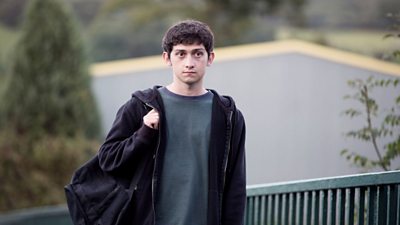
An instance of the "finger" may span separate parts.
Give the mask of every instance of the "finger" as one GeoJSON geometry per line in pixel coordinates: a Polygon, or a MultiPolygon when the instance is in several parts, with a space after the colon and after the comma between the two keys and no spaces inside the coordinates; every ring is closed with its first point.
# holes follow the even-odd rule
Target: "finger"
{"type": "Polygon", "coordinates": [[[148,114],[153,114],[157,113],[158,115],[158,113],[155,109],[151,109],[153,110],[150,110],[148,114]]]}
{"type": "Polygon", "coordinates": [[[144,116],[148,118],[151,119],[149,118],[154,119],[158,119],[159,117],[159,116],[158,112],[154,111],[150,111],[147,115],[144,116]]]}
{"type": "Polygon", "coordinates": [[[158,121],[157,123],[153,123],[152,125],[154,129],[158,129],[158,121]]]}
{"type": "Polygon", "coordinates": [[[149,115],[149,116],[154,119],[158,119],[157,120],[159,119],[159,114],[156,112],[149,115]]]}

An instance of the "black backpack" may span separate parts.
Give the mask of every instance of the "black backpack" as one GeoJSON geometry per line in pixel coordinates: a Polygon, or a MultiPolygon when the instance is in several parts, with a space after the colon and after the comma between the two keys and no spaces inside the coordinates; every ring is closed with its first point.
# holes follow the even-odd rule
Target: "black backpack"
{"type": "Polygon", "coordinates": [[[98,156],[96,156],[87,162],[74,173],[71,183],[65,186],[65,191],[69,212],[74,225],[116,225],[123,224],[123,221],[129,221],[129,210],[133,203],[132,198],[133,194],[140,179],[146,160],[140,160],[136,172],[131,180],[129,187],[127,188],[120,183],[113,175],[104,171],[100,168],[98,156]]]}

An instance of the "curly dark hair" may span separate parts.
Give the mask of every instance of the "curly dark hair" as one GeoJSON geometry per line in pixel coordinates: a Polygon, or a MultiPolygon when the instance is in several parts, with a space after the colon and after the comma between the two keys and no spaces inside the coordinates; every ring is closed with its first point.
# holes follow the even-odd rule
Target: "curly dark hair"
{"type": "Polygon", "coordinates": [[[164,51],[168,53],[169,58],[172,51],[173,46],[180,44],[203,44],[209,56],[213,50],[214,46],[214,37],[213,33],[207,24],[199,21],[193,20],[184,20],[174,25],[167,30],[162,40],[162,47],[164,51]]]}

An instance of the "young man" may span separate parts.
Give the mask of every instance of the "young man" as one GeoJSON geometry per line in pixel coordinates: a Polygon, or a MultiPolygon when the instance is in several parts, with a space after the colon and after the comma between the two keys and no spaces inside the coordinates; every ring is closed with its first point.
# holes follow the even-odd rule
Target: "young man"
{"type": "Polygon", "coordinates": [[[172,26],[165,34],[162,45],[164,51],[162,56],[166,64],[172,68],[173,80],[167,87],[156,87],[143,91],[135,92],[130,100],[119,109],[114,123],[98,155],[101,168],[117,177],[131,178],[133,173],[141,173],[141,178],[134,192],[126,223],[142,225],[226,225],[243,224],[246,195],[245,164],[245,123],[242,115],[236,107],[232,98],[220,96],[217,92],[203,88],[203,81],[206,71],[206,67],[211,65],[214,59],[213,44],[213,34],[207,25],[199,21],[187,20],[172,26]],[[146,162],[145,166],[140,170],[136,168],[140,161],[146,162]]]}

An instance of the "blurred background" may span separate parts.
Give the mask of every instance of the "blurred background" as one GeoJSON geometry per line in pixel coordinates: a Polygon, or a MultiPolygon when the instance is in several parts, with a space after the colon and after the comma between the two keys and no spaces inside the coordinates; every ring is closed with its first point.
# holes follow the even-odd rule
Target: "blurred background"
{"type": "MultiPolygon", "coordinates": [[[[228,47],[290,39],[295,39],[373,59],[385,63],[380,65],[398,70],[400,61],[400,0],[252,0],[248,1],[232,0],[174,0],[170,1],[146,0],[1,0],[0,6],[0,213],[17,209],[65,203],[63,187],[69,181],[74,170],[89,158],[94,155],[108,130],[118,106],[129,98],[129,93],[140,88],[147,88],[149,84],[166,84],[168,77],[161,78],[150,73],[128,80],[113,72],[102,78],[96,76],[102,63],[161,54],[161,38],[166,29],[179,20],[191,18],[201,20],[209,24],[216,35],[216,48],[228,47]],[[132,83],[118,94],[119,87],[128,81],[132,83]],[[109,75],[116,75],[112,83],[109,75]]],[[[251,78],[229,78],[231,86],[220,84],[223,77],[208,81],[210,86],[235,97],[248,116],[248,128],[250,136],[248,146],[249,184],[371,171],[399,169],[400,141],[399,91],[398,80],[400,70],[393,72],[366,69],[358,74],[352,70],[353,75],[340,78],[340,89],[333,85],[335,101],[342,102],[344,95],[356,103],[332,103],[328,98],[319,99],[322,103],[311,108],[299,100],[307,96],[300,96],[296,99],[288,98],[282,90],[294,90],[298,87],[313,89],[313,96],[332,87],[326,78],[309,77],[305,79],[282,81],[278,101],[266,98],[264,106],[250,104],[252,100],[243,94],[238,86],[243,83],[249,91],[257,81],[274,84],[279,83],[278,76],[259,81],[261,77],[251,78]],[[325,103],[334,107],[340,105],[339,110],[320,111],[321,121],[331,120],[326,113],[333,112],[335,118],[349,117],[329,127],[318,125],[321,129],[337,131],[337,139],[345,137],[366,143],[360,148],[367,148],[372,140],[382,138],[380,158],[373,154],[376,149],[368,149],[372,154],[355,153],[346,148],[346,144],[334,142],[330,147],[337,158],[333,160],[335,167],[320,173],[313,173],[327,163],[317,157],[302,157],[303,163],[297,165],[302,168],[312,164],[318,165],[297,175],[292,172],[298,168],[280,168],[280,162],[291,162],[311,148],[317,151],[324,145],[323,140],[316,140],[322,145],[297,145],[296,140],[305,139],[300,135],[312,131],[313,117],[301,123],[306,129],[299,128],[292,134],[299,139],[293,139],[283,125],[291,119],[285,118],[275,120],[275,116],[282,115],[282,111],[272,111],[263,124],[272,128],[264,137],[253,130],[260,126],[251,113],[260,110],[266,113],[272,101],[275,108],[283,108],[291,112],[307,106],[313,113],[325,107],[325,103]],[[271,158],[269,163],[286,172],[257,176],[265,173],[265,167],[251,165],[263,165],[259,159],[271,158]],[[278,143],[290,140],[295,142],[291,145],[266,145],[261,141],[278,134],[278,143]],[[358,119],[354,126],[349,121],[363,115],[377,117],[379,122],[373,125],[358,119]],[[365,88],[378,90],[378,97],[365,96],[365,88]],[[300,103],[287,108],[282,103],[286,98],[300,103]],[[387,110],[380,114],[382,99],[387,110]],[[286,156],[271,150],[287,152],[286,156]]],[[[233,65],[220,63],[210,72],[216,74],[228,67],[233,71],[246,70],[246,65],[240,66],[233,61],[233,65]]],[[[327,67],[331,69],[330,77],[335,77],[348,73],[343,68],[327,67]]],[[[273,58],[268,65],[279,70],[289,65],[273,58]]],[[[294,65],[308,65],[304,58],[289,60],[285,58],[283,62],[290,62],[294,65]]],[[[303,70],[304,75],[325,71],[326,67],[314,70],[303,70]]],[[[268,95],[270,87],[252,94],[268,95]]],[[[155,68],[153,72],[169,73],[155,68]]]]}
{"type": "MultiPolygon", "coordinates": [[[[334,2],[327,0],[253,0],[249,1],[227,0],[222,1],[202,0],[176,0],[165,2],[158,1],[120,0],[59,0],[72,8],[72,16],[76,18],[80,31],[89,50],[89,55],[92,62],[96,62],[158,54],[160,50],[160,37],[167,28],[180,19],[194,18],[207,22],[213,29],[216,34],[216,47],[235,45],[244,43],[268,41],[285,38],[297,38],[319,43],[325,45],[360,53],[380,58],[384,58],[393,40],[383,42],[382,38],[388,31],[392,23],[389,13],[395,13],[400,7],[400,3],[395,0],[339,0],[334,2]]],[[[2,0],[0,4],[0,17],[1,25],[0,29],[2,61],[3,63],[7,51],[12,45],[21,31],[24,15],[24,10],[30,1],[26,0],[2,0]]]]}

